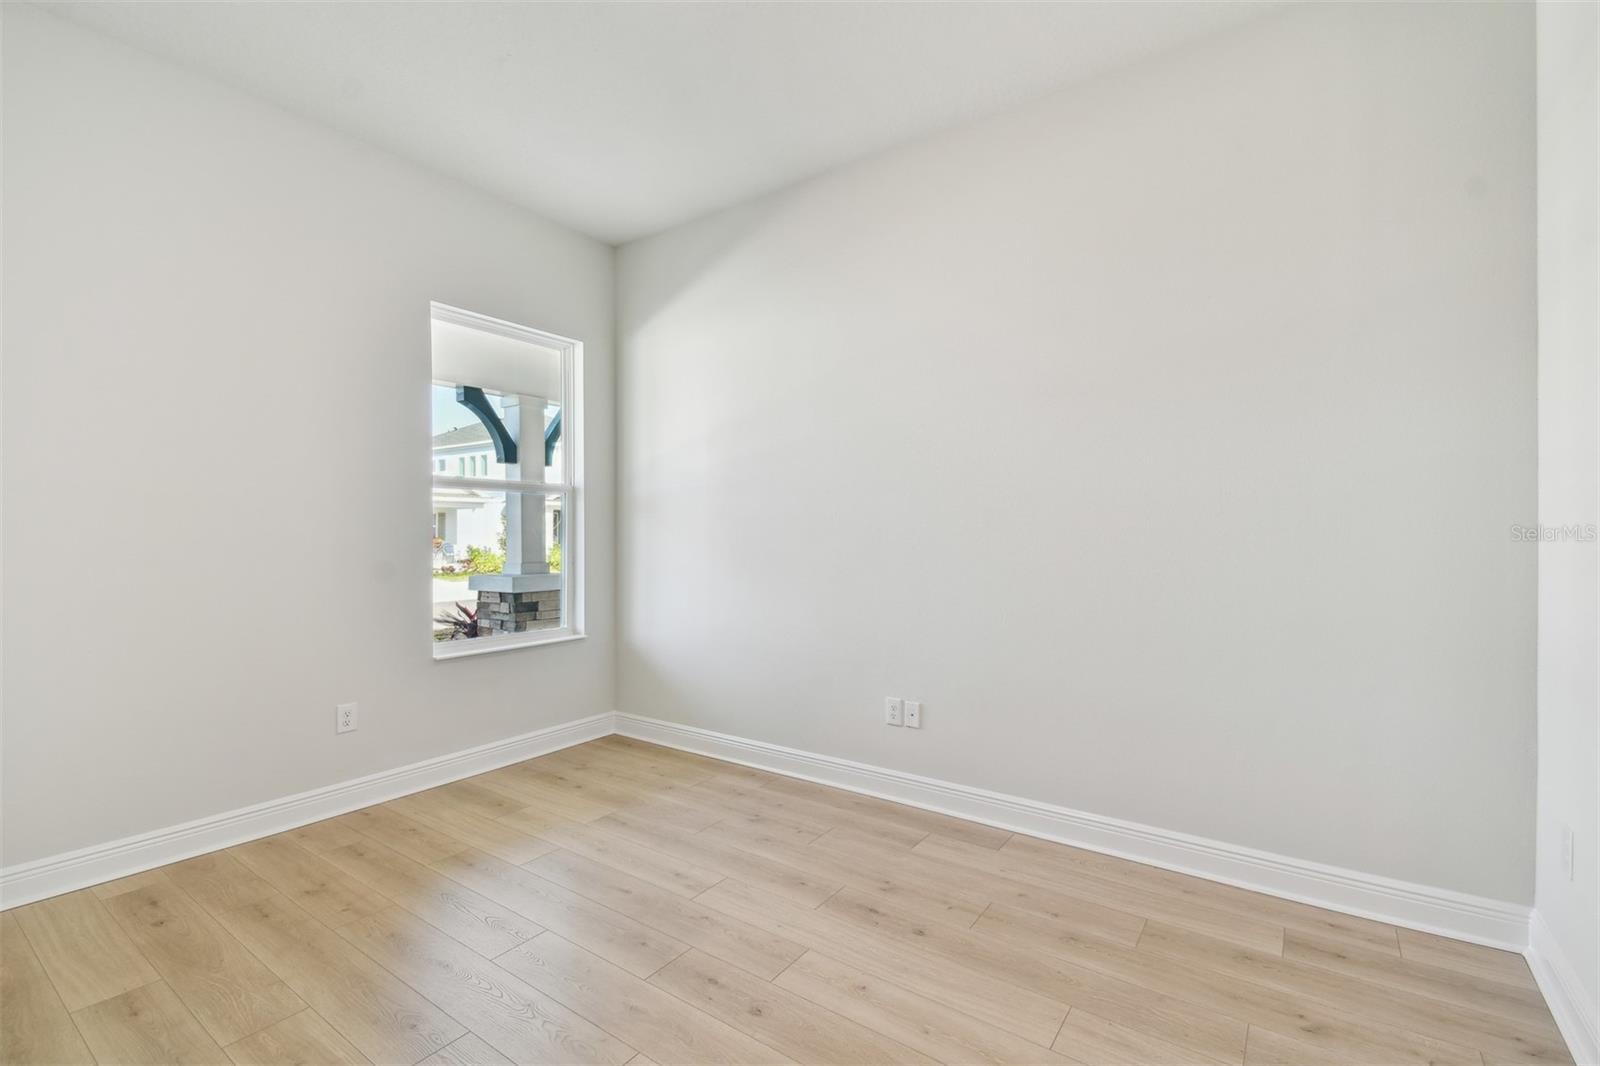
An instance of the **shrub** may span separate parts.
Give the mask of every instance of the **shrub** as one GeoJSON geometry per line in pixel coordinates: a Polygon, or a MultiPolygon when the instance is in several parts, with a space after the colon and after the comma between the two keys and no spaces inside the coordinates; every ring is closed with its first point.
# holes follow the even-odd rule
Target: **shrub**
{"type": "Polygon", "coordinates": [[[476,546],[468,546],[468,561],[465,568],[470,574],[494,574],[503,572],[505,560],[505,554],[476,546]]]}
{"type": "Polygon", "coordinates": [[[561,572],[562,566],[562,548],[559,542],[551,544],[547,556],[547,561],[550,573],[557,573],[561,572]]]}

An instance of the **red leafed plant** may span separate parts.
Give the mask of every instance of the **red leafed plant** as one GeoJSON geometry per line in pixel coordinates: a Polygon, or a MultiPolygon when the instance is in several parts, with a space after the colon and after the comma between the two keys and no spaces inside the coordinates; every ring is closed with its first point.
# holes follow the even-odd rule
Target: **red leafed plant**
{"type": "Polygon", "coordinates": [[[475,638],[480,635],[476,611],[458,604],[454,606],[455,614],[446,614],[435,617],[434,622],[451,627],[450,635],[443,639],[475,638]]]}

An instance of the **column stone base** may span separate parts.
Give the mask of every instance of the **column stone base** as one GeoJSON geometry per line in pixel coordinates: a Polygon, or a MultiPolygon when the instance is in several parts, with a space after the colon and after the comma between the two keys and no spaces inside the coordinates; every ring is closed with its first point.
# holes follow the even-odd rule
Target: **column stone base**
{"type": "Polygon", "coordinates": [[[560,590],[544,591],[502,592],[479,590],[477,610],[478,627],[481,635],[488,635],[554,628],[560,626],[561,594],[560,590]]]}

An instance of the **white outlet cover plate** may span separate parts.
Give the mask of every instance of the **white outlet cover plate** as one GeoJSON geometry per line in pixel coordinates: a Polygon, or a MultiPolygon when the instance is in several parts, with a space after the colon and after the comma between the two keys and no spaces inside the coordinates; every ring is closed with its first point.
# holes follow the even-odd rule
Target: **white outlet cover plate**
{"type": "Polygon", "coordinates": [[[336,733],[340,734],[355,731],[358,726],[358,704],[354,703],[338,704],[336,710],[336,733]]]}

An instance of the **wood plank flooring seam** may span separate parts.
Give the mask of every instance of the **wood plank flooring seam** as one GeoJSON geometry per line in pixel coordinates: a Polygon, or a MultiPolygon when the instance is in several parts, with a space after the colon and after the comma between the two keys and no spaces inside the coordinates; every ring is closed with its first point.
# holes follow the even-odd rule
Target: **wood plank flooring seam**
{"type": "MultiPolygon", "coordinates": [[[[279,981],[283,981],[283,976],[275,970],[263,960],[245,944],[224,927],[220,931],[243,951],[253,959],[266,970],[274,975],[279,981]]],[[[167,877],[166,882],[171,886],[173,890],[181,895],[210,917],[216,920],[216,915],[199,900],[194,897],[183,885],[167,877]]],[[[242,1034],[230,1043],[237,1043],[256,1035],[278,1023],[274,1021],[261,1025],[249,1032],[242,1034]]],[[[150,873],[162,873],[167,867],[160,867],[150,873]]],[[[114,911],[112,913],[114,919],[120,920],[114,911]]],[[[178,993],[181,1001],[182,995],[178,993]]],[[[304,1009],[310,1009],[309,1005],[304,1009]]]]}
{"type": "Polygon", "coordinates": [[[1060,1041],[1061,1033],[1065,1028],[1068,1020],[1071,1016],[1074,1008],[1069,1005],[1067,1011],[1058,1027],[1050,1045],[1053,1050],[1060,1041]]]}
{"type": "Polygon", "coordinates": [[[0,922],[7,922],[16,936],[21,938],[24,947],[38,970],[38,975],[45,983],[54,997],[61,1014],[65,1017],[81,1047],[87,1052],[88,1045],[80,1026],[66,1007],[60,992],[53,979],[38,958],[36,950],[28,940],[26,931],[14,917],[5,912],[0,912],[0,922]]]}
{"type": "MultiPolygon", "coordinates": [[[[280,981],[284,980],[283,975],[278,973],[266,960],[260,958],[249,946],[239,939],[229,930],[224,927],[222,931],[236,944],[269,972],[273,973],[280,981]]],[[[215,920],[218,916],[191,894],[180,884],[173,882],[173,887],[215,920]]],[[[270,1023],[242,1036],[235,1043],[256,1035],[278,1023],[270,1023]]],[[[313,1009],[309,1004],[307,1010],[313,1009]]]]}
{"type": "MultiPolygon", "coordinates": [[[[586,1019],[592,1024],[614,1038],[624,1043],[628,1043],[620,1035],[608,1028],[601,1022],[593,1019],[586,1019]]],[[[514,948],[509,948],[499,956],[497,956],[493,961],[499,964],[502,958],[511,954],[518,949],[514,948]]],[[[552,995],[552,998],[560,1002],[570,1010],[573,1010],[581,1015],[582,1012],[578,1010],[570,1004],[561,1001],[559,996],[552,995]]],[[[639,1055],[644,1054],[641,1051],[639,1055]]],[[[637,1054],[635,1058],[639,1057],[637,1054]]],[[[633,1061],[631,1058],[629,1062],[633,1061]]]]}
{"type": "MultiPolygon", "coordinates": [[[[592,1017],[585,1013],[581,1004],[562,997],[558,991],[544,990],[546,994],[575,1013],[585,1018],[593,1025],[607,1032],[620,1042],[628,1046],[636,1048],[640,1054],[648,1054],[648,1049],[640,1048],[637,1036],[630,1040],[630,1034],[618,1032],[616,1024],[608,1027],[602,1019],[592,1017]]],[[[658,985],[651,984],[649,978],[632,977],[640,986],[649,988],[653,993],[666,996],[675,1003],[697,1015],[705,1017],[708,1021],[735,1032],[724,1023],[658,985]]],[[[535,940],[548,938],[581,955],[590,956],[593,963],[602,967],[616,970],[626,978],[630,976],[626,972],[602,959],[587,952],[580,946],[564,940],[557,934],[548,932],[535,940]]],[[[497,961],[524,952],[529,944],[507,950],[497,961]]],[[[677,959],[675,958],[659,967],[657,972],[677,959]]],[[[637,1007],[628,1009],[630,1014],[636,1013],[637,1007]]],[[[679,957],[689,952],[691,948],[680,953],[679,957]]],[[[755,1045],[762,1046],[759,1041],[752,1041],[755,1045]]],[[[647,1044],[651,1041],[641,1041],[647,1044]]]]}

